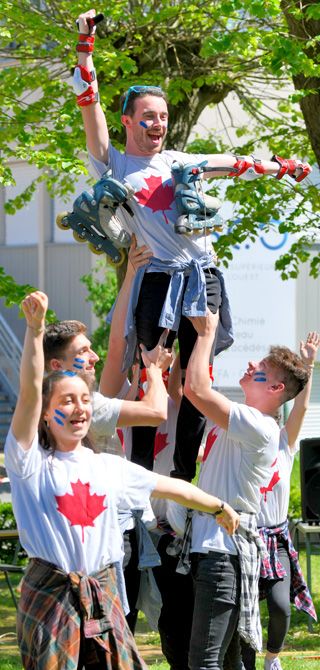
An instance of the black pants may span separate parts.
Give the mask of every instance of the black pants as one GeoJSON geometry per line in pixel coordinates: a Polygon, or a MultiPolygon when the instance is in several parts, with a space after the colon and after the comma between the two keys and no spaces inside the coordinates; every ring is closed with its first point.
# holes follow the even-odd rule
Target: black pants
{"type": "Polygon", "coordinates": [[[157,548],[161,559],[161,566],[152,569],[162,598],[163,604],[158,624],[162,650],[171,670],[188,670],[188,655],[191,632],[194,600],[193,595],[193,582],[191,574],[183,575],[176,572],[178,558],[166,554],[167,545],[172,541],[172,536],[167,534],[161,537],[157,548]]]}
{"type": "Polygon", "coordinates": [[[125,531],[123,535],[124,545],[124,554],[123,566],[125,583],[129,607],[129,611],[125,618],[132,633],[134,635],[137,621],[138,613],[136,606],[140,585],[140,577],[141,573],[138,567],[139,558],[136,532],[135,528],[131,530],[125,531]]]}
{"type": "MultiPolygon", "coordinates": [[[[283,647],[284,643],[290,624],[291,607],[290,602],[290,592],[291,572],[289,556],[284,545],[278,539],[278,551],[279,559],[287,574],[283,579],[269,580],[263,580],[263,586],[266,593],[267,604],[269,616],[268,627],[267,650],[272,653],[279,653],[283,647]]],[[[248,645],[241,641],[243,663],[246,670],[255,670],[256,664],[255,651],[248,645]]]]}
{"type": "MultiPolygon", "coordinates": [[[[155,347],[163,330],[158,324],[170,281],[170,275],[163,273],[145,273],[141,288],[136,311],[136,324],[138,343],[143,343],[148,350],[155,347]]],[[[178,416],[176,438],[176,445],[174,459],[174,470],[171,475],[191,481],[195,475],[196,463],[198,452],[205,427],[205,417],[183,396],[178,416]]],[[[133,427],[132,432],[132,461],[143,465],[149,469],[153,469],[153,455],[155,428],[133,427]]],[[[182,316],[179,327],[178,332],[171,331],[167,339],[167,346],[171,347],[176,336],[178,337],[180,356],[180,363],[182,372],[186,370],[188,362],[198,335],[187,317],[182,316]]],[[[221,288],[220,281],[216,275],[214,268],[204,270],[206,280],[207,302],[209,309],[215,314],[221,305],[221,288]]],[[[188,286],[188,278],[185,278],[184,293],[188,286]]]]}

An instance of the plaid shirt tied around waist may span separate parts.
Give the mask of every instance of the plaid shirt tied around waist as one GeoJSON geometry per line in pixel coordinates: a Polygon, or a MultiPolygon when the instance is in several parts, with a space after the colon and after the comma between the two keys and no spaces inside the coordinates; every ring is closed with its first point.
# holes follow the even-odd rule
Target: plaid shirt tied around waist
{"type": "Polygon", "coordinates": [[[260,579],[260,599],[266,598],[266,594],[264,586],[264,580],[273,580],[282,579],[286,576],[286,572],[278,557],[278,540],[281,540],[287,551],[289,557],[291,570],[290,600],[298,610],[303,610],[315,620],[317,621],[317,615],[313,603],[311,595],[302,573],[298,558],[298,554],[293,545],[287,520],[278,526],[270,528],[264,527],[259,528],[260,535],[267,547],[267,555],[263,560],[261,566],[260,579]]]}
{"type": "Polygon", "coordinates": [[[90,576],[77,572],[67,573],[46,561],[37,558],[31,559],[23,580],[17,618],[17,636],[23,663],[24,670],[46,670],[50,669],[77,670],[82,637],[91,638],[104,654],[106,670],[146,670],[147,666],[140,657],[133,637],[127,625],[117,589],[116,572],[113,566],[106,567],[90,576]]]}
{"type": "Polygon", "coordinates": [[[262,631],[260,618],[259,601],[259,585],[260,563],[266,552],[266,548],[257,530],[256,515],[239,511],[240,519],[240,524],[232,538],[237,550],[240,564],[241,576],[241,585],[240,608],[238,627],[239,634],[251,647],[260,652],[262,648],[262,631]]]}

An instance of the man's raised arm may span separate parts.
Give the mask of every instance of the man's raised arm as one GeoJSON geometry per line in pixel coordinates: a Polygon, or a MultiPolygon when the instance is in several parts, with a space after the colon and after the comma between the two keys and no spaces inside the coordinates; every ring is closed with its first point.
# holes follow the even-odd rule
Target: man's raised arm
{"type": "Polygon", "coordinates": [[[212,389],[209,371],[210,355],[218,323],[218,315],[208,311],[207,316],[203,317],[195,317],[189,318],[198,334],[196,342],[188,364],[184,389],[184,393],[191,403],[207,417],[219,426],[226,430],[229,422],[230,402],[224,395],[212,389]]]}
{"type": "Polygon", "coordinates": [[[78,65],[75,69],[74,80],[74,87],[77,97],[77,103],[81,109],[87,145],[88,149],[93,156],[104,163],[108,163],[109,134],[105,115],[99,102],[98,85],[92,57],[95,35],[95,26],[90,27],[90,19],[94,18],[96,14],[96,10],[92,9],[79,15],[78,19],[79,39],[77,47],[78,59],[78,65]]]}

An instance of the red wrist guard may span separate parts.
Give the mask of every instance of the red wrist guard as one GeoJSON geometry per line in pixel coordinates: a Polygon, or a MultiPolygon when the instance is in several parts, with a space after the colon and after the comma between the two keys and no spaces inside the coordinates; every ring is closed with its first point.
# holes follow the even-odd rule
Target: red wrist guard
{"type": "Polygon", "coordinates": [[[284,159],[278,156],[274,155],[270,160],[278,163],[279,167],[278,173],[276,174],[276,178],[280,180],[286,173],[296,181],[300,182],[311,172],[312,168],[308,163],[302,163],[301,161],[294,159],[284,159]]]}
{"type": "Polygon", "coordinates": [[[76,47],[76,52],[92,53],[94,49],[95,36],[94,35],[84,34],[80,33],[78,37],[79,37],[78,43],[76,47]]]}
{"type": "Polygon", "coordinates": [[[77,67],[80,71],[81,76],[82,80],[90,84],[90,83],[96,79],[96,72],[94,68],[91,70],[79,64],[74,68],[76,69],[77,67]]]}
{"type": "Polygon", "coordinates": [[[77,96],[77,102],[78,106],[83,107],[87,106],[95,102],[99,102],[99,94],[98,92],[94,92],[91,85],[90,85],[88,89],[83,93],[82,94],[77,96]]]}

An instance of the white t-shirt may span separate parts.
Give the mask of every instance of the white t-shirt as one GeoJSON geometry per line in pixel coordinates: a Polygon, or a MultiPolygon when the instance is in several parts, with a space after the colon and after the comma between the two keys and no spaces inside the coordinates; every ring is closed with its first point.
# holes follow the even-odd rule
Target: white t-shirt
{"type": "Polygon", "coordinates": [[[197,164],[208,159],[206,155],[195,155],[169,150],[165,150],[153,156],[136,156],[121,153],[109,144],[109,161],[107,165],[96,159],[89,153],[89,157],[95,174],[100,178],[107,168],[112,168],[112,177],[133,187],[135,194],[129,204],[133,212],[133,217],[122,208],[118,207],[117,214],[124,228],[131,233],[135,233],[138,246],[145,244],[151,248],[155,257],[164,260],[175,260],[179,262],[184,262],[201,257],[204,253],[212,250],[210,241],[203,235],[190,236],[175,234],[174,225],[178,216],[175,200],[171,172],[172,162],[177,161],[184,164],[190,163],[197,164]]]}
{"type": "MultiPolygon", "coordinates": [[[[175,402],[168,396],[168,409],[167,420],[161,423],[158,427],[156,433],[154,445],[154,460],[153,471],[162,475],[169,476],[173,468],[173,458],[175,446],[177,417],[179,410],[175,402]]],[[[167,500],[155,498],[151,502],[154,514],[157,518],[158,522],[166,521],[167,500]]]]}
{"type": "MultiPolygon", "coordinates": [[[[256,409],[243,404],[231,403],[228,429],[225,430],[215,425],[208,434],[206,445],[201,466],[198,486],[205,491],[214,495],[229,503],[233,508],[239,511],[258,513],[260,504],[260,487],[268,478],[273,463],[278,451],[280,429],[273,418],[265,415],[256,409]]],[[[234,543],[224,530],[216,522],[213,516],[196,512],[193,518],[192,551],[204,553],[211,551],[218,551],[236,554],[234,543]]]]}
{"type": "Polygon", "coordinates": [[[298,445],[291,451],[288,444],[288,436],[285,428],[282,428],[280,432],[279,449],[278,453],[272,465],[272,469],[271,473],[260,488],[261,499],[260,506],[260,511],[257,521],[259,527],[263,526],[270,527],[276,526],[284,522],[287,518],[290,493],[290,480],[295,454],[298,450],[298,445]]]}
{"type": "MultiPolygon", "coordinates": [[[[168,395],[168,409],[167,420],[163,422],[157,427],[154,444],[154,458],[153,471],[162,475],[169,476],[173,466],[173,457],[175,445],[176,428],[176,424],[178,412],[178,407],[168,395]]],[[[166,499],[152,498],[151,503],[153,512],[158,521],[166,521],[166,513],[167,503],[166,499]]],[[[132,447],[132,431],[131,427],[126,427],[118,431],[124,446],[126,457],[131,461],[132,447]]]]}
{"type": "Polygon", "coordinates": [[[122,404],[122,399],[118,398],[109,398],[103,395],[99,392],[92,393],[92,419],[90,427],[90,436],[93,440],[96,447],[102,452],[110,453],[116,455],[123,455],[123,451],[116,428],[122,404]]]}
{"type": "Polygon", "coordinates": [[[55,451],[54,456],[40,447],[37,435],[28,451],[23,450],[15,439],[10,428],[5,445],[5,463],[11,484],[13,507],[21,542],[29,557],[38,557],[51,562],[67,572],[76,571],[91,574],[105,566],[123,559],[123,541],[117,518],[118,509],[145,508],[157,481],[156,474],[116,456],[108,454],[95,454],[89,449],[84,447],[72,452],[55,451]]]}

